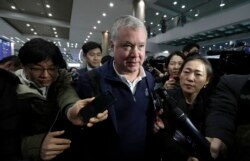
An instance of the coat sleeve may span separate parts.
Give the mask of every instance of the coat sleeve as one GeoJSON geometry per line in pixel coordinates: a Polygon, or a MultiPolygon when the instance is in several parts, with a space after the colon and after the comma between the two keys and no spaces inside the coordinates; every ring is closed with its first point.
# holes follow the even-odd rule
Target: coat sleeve
{"type": "Polygon", "coordinates": [[[25,159],[29,159],[37,161],[39,161],[41,160],[40,155],[40,151],[43,140],[46,134],[44,133],[45,134],[41,134],[25,137],[22,139],[22,143],[21,147],[22,153],[22,157],[25,159]]]}
{"type": "MultiPolygon", "coordinates": [[[[210,104],[209,105],[208,110],[208,114],[206,120],[206,136],[219,138],[228,146],[232,146],[233,142],[233,136],[235,132],[236,128],[237,106],[238,97],[239,93],[236,89],[235,84],[238,81],[234,82],[237,79],[231,76],[222,76],[220,81],[217,86],[214,93],[211,96],[210,104]]],[[[239,91],[239,87],[236,85],[238,88],[239,91]]]]}
{"type": "Polygon", "coordinates": [[[70,82],[71,78],[70,73],[69,73],[65,70],[61,70],[60,73],[59,84],[61,85],[57,88],[59,88],[57,99],[58,104],[61,109],[65,109],[72,106],[76,101],[80,100],[80,99],[77,94],[75,90],[72,86],[70,82]]]}
{"type": "Polygon", "coordinates": [[[86,71],[84,74],[80,75],[78,84],[77,85],[76,89],[78,96],[82,99],[89,98],[95,96],[93,87],[92,86],[90,82],[86,71]]]}

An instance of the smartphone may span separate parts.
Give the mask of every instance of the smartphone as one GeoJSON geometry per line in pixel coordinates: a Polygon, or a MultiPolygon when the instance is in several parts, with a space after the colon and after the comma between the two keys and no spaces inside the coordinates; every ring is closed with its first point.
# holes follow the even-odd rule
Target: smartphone
{"type": "Polygon", "coordinates": [[[83,108],[79,111],[79,115],[81,116],[84,123],[88,123],[90,118],[93,117],[95,117],[98,113],[102,113],[103,112],[111,106],[116,100],[116,99],[113,94],[109,91],[106,91],[96,96],[94,100],[88,104],[83,108]]]}

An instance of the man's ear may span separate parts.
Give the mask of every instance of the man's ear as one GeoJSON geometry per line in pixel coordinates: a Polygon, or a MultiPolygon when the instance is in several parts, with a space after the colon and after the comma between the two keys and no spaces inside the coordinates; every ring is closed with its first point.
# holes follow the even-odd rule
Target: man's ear
{"type": "Polygon", "coordinates": [[[9,61],[5,63],[4,62],[3,68],[10,71],[14,69],[14,62],[13,61],[9,61]]]}

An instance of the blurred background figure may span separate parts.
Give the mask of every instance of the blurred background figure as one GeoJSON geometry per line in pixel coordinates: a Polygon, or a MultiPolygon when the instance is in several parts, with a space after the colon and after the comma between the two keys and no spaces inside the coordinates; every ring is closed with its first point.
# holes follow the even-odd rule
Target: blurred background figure
{"type": "Polygon", "coordinates": [[[0,61],[0,68],[10,71],[14,72],[15,71],[21,68],[21,66],[20,61],[18,57],[14,55],[6,57],[1,60],[0,61]]]}
{"type": "Polygon", "coordinates": [[[179,51],[175,51],[169,55],[166,59],[165,66],[167,70],[168,74],[164,83],[164,87],[167,89],[172,89],[179,85],[179,71],[184,61],[185,57],[185,55],[179,51]]]}
{"type": "Polygon", "coordinates": [[[89,71],[93,69],[101,66],[102,53],[102,49],[101,45],[95,42],[89,41],[91,42],[84,43],[82,47],[83,56],[85,59],[86,63],[86,67],[79,70],[79,73],[80,75],[87,71],[89,71]]]}
{"type": "Polygon", "coordinates": [[[69,68],[68,72],[69,71],[71,75],[71,82],[72,86],[74,86],[75,87],[79,79],[79,75],[78,68],[74,67],[70,67],[72,68],[69,68]]]}
{"type": "Polygon", "coordinates": [[[183,51],[182,49],[184,55],[187,56],[191,54],[192,56],[195,52],[195,54],[199,53],[200,45],[196,43],[192,42],[187,44],[183,47],[183,51]]]}
{"type": "Polygon", "coordinates": [[[112,59],[112,56],[110,55],[106,55],[102,57],[101,62],[102,65],[106,62],[112,59]]]}

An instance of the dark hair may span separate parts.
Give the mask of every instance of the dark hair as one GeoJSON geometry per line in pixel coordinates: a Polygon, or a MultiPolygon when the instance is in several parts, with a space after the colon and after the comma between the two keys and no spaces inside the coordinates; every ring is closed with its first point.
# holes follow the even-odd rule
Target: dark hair
{"type": "Polygon", "coordinates": [[[211,80],[213,76],[213,70],[211,64],[208,59],[200,55],[191,55],[193,56],[188,56],[184,61],[179,71],[181,72],[179,73],[181,73],[184,67],[189,61],[198,60],[199,60],[204,63],[205,67],[206,67],[207,77],[208,80],[211,80]]]}
{"type": "Polygon", "coordinates": [[[170,54],[165,60],[165,67],[168,67],[170,61],[172,57],[176,55],[179,56],[184,60],[185,60],[185,56],[182,52],[178,51],[175,51],[171,53],[170,54]]]}
{"type": "Polygon", "coordinates": [[[86,55],[90,50],[94,49],[99,48],[102,53],[102,48],[100,44],[95,42],[89,41],[91,42],[88,42],[84,44],[83,43],[82,50],[84,55],[86,55]]]}
{"type": "Polygon", "coordinates": [[[113,57],[109,55],[106,55],[102,57],[101,62],[103,64],[108,61],[112,59],[113,57]]]}
{"type": "Polygon", "coordinates": [[[45,60],[47,59],[51,59],[54,65],[58,67],[64,66],[63,65],[65,61],[59,48],[53,43],[40,38],[34,38],[27,42],[20,48],[18,56],[20,60],[23,65],[31,64],[35,64],[45,60]]]}
{"type": "Polygon", "coordinates": [[[0,64],[5,64],[5,63],[10,61],[14,62],[14,66],[15,68],[19,68],[21,66],[20,61],[18,57],[19,56],[13,55],[5,57],[1,60],[0,59],[0,64]]]}
{"type": "Polygon", "coordinates": [[[192,43],[187,43],[183,48],[183,52],[188,52],[194,47],[198,47],[196,48],[200,49],[200,46],[196,43],[194,42],[190,42],[192,43]]]}

